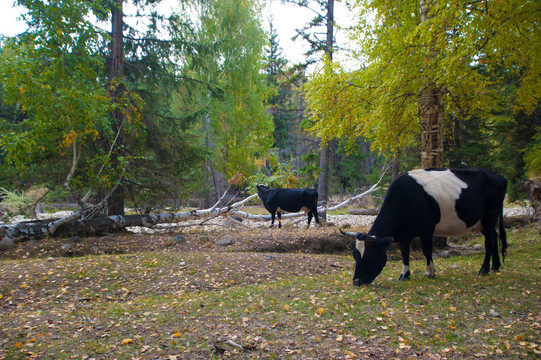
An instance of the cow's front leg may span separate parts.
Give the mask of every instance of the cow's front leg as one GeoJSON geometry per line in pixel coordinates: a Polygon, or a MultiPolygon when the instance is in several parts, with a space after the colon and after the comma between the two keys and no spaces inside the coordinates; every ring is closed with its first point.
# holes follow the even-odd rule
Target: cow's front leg
{"type": "Polygon", "coordinates": [[[403,268],[398,280],[401,281],[405,281],[410,279],[411,274],[409,264],[410,247],[408,241],[402,241],[400,242],[401,246],[401,252],[403,263],[403,268]]]}
{"type": "Polygon", "coordinates": [[[271,223],[270,227],[272,228],[274,224],[275,220],[275,212],[271,212],[271,223]]]}
{"type": "Polygon", "coordinates": [[[281,225],[281,213],[279,210],[277,213],[278,218],[279,228],[283,227],[281,225]]]}

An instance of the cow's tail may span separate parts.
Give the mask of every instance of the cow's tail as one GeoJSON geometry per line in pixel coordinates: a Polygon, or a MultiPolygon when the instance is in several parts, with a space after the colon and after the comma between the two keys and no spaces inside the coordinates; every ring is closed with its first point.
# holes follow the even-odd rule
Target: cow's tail
{"type": "Polygon", "coordinates": [[[505,255],[507,247],[508,247],[506,233],[504,225],[504,223],[503,204],[502,204],[500,216],[499,227],[499,237],[501,244],[502,261],[505,262],[505,255]]]}

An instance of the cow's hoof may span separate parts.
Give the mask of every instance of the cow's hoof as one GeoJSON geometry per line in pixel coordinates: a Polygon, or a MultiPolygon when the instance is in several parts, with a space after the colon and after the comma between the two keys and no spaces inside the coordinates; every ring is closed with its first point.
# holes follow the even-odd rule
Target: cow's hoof
{"type": "Polygon", "coordinates": [[[425,273],[424,276],[426,278],[436,278],[436,275],[434,274],[425,273]]]}
{"type": "Polygon", "coordinates": [[[359,287],[365,284],[364,283],[361,279],[354,279],[353,281],[353,285],[359,287]]]}
{"type": "Polygon", "coordinates": [[[409,270],[406,274],[400,274],[399,279],[397,280],[402,281],[406,281],[410,280],[410,276],[411,274],[409,270]]]}
{"type": "Polygon", "coordinates": [[[499,273],[500,271],[499,267],[491,267],[491,272],[494,273],[499,273]]]}
{"type": "Polygon", "coordinates": [[[489,273],[488,269],[487,269],[483,267],[482,267],[479,272],[478,275],[479,276],[487,276],[489,273]]]}

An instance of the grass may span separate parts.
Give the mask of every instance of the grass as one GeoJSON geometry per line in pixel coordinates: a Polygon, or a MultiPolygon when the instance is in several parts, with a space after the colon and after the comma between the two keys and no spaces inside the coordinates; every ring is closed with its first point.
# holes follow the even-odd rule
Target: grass
{"type": "Polygon", "coordinates": [[[355,288],[351,284],[353,259],[348,256],[296,254],[275,254],[273,261],[261,260],[262,254],[230,254],[158,252],[48,260],[12,260],[0,262],[0,312],[1,316],[0,357],[17,359],[36,358],[58,359],[107,358],[166,358],[173,355],[179,358],[331,358],[352,359],[368,357],[387,358],[441,358],[472,359],[483,357],[510,359],[540,357],[541,305],[540,275],[541,243],[538,228],[528,228],[509,233],[509,254],[501,273],[483,277],[476,275],[482,261],[482,254],[436,260],[437,278],[423,279],[424,266],[422,261],[413,261],[412,281],[396,282],[401,266],[399,262],[390,262],[372,286],[355,288]],[[241,345],[244,349],[236,348],[231,342],[241,345]]]}

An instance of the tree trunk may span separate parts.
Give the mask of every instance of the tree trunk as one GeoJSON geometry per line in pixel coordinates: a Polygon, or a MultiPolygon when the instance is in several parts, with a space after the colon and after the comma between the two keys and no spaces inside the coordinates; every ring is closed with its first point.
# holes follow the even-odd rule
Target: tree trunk
{"type": "Polygon", "coordinates": [[[400,172],[400,166],[399,159],[399,155],[395,155],[393,158],[391,165],[391,175],[393,182],[399,176],[400,172]]]}
{"type": "MultiPolygon", "coordinates": [[[[425,88],[421,93],[419,99],[419,111],[421,126],[421,165],[423,169],[432,168],[439,168],[443,167],[443,144],[444,138],[443,133],[444,110],[443,103],[443,87],[437,85],[428,80],[425,88]]],[[[427,21],[430,17],[430,8],[425,0],[420,0],[419,5],[421,17],[421,22],[427,21]]],[[[433,243],[436,248],[442,248],[447,247],[447,242],[445,237],[433,237],[433,243]]]]}
{"type": "MultiPolygon", "coordinates": [[[[123,19],[123,0],[114,0],[112,11],[111,56],[110,81],[109,88],[110,88],[111,100],[114,103],[118,102],[117,98],[124,90],[123,75],[124,77],[123,68],[124,53],[123,28],[124,24],[123,19]]],[[[122,136],[120,136],[122,126],[123,116],[122,109],[116,108],[111,112],[111,116],[113,123],[113,129],[117,135],[115,143],[111,145],[111,162],[113,167],[117,168],[122,165],[118,159],[118,151],[115,149],[121,149],[122,145],[122,136]]],[[[124,215],[124,209],[125,191],[123,183],[123,179],[119,179],[108,201],[108,215],[124,215]]]]}
{"type": "MultiPolygon", "coordinates": [[[[318,183],[318,196],[319,203],[325,207],[328,201],[329,177],[329,169],[330,147],[328,143],[320,149],[320,165],[319,163],[320,173],[318,183]]],[[[328,0],[327,5],[326,28],[327,26],[326,39],[326,46],[325,50],[329,56],[329,60],[332,61],[333,53],[333,47],[334,39],[333,35],[334,9],[334,0],[328,0]]],[[[320,214],[322,219],[326,221],[326,211],[320,214]]]]}
{"type": "Polygon", "coordinates": [[[432,84],[422,91],[419,101],[419,107],[421,126],[421,165],[423,169],[441,167],[443,167],[443,129],[444,111],[442,99],[442,90],[432,84]]]}
{"type": "MultiPolygon", "coordinates": [[[[328,200],[328,186],[329,164],[329,154],[330,150],[329,145],[326,145],[321,148],[320,153],[320,161],[319,166],[320,170],[318,182],[318,202],[321,206],[326,207],[328,200]]],[[[320,214],[320,217],[326,220],[326,212],[320,214]]]]}

